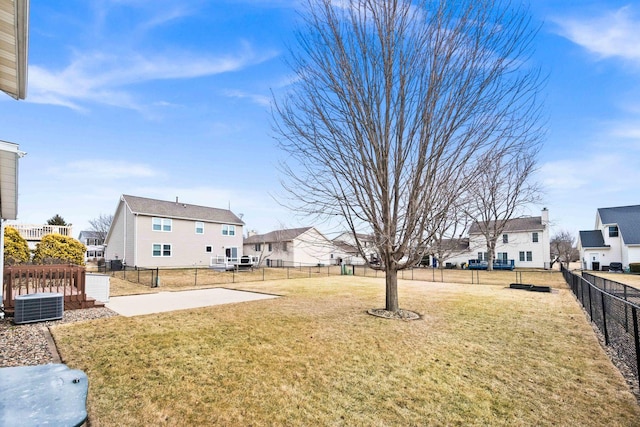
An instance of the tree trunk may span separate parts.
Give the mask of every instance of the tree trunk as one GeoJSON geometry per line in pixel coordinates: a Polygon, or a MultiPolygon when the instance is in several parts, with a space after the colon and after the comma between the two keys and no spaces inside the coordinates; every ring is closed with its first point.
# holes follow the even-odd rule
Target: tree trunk
{"type": "Polygon", "coordinates": [[[397,270],[395,269],[387,268],[385,272],[386,280],[386,306],[385,308],[387,311],[396,312],[399,310],[398,298],[397,281],[397,270]]]}
{"type": "Polygon", "coordinates": [[[488,261],[487,270],[489,271],[493,271],[493,262],[495,257],[495,253],[494,251],[495,245],[488,244],[487,247],[488,252],[487,253],[487,263],[488,261]]]}

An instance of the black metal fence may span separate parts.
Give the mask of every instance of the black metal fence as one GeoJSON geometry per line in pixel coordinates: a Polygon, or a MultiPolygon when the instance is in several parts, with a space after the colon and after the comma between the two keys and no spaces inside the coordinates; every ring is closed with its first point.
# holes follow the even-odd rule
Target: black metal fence
{"type": "MultiPolygon", "coordinates": [[[[210,285],[256,281],[308,278],[325,276],[350,275],[364,277],[385,278],[385,272],[365,265],[282,266],[241,268],[228,271],[220,271],[205,267],[163,268],[149,268],[130,266],[120,263],[106,262],[98,266],[98,271],[122,279],[152,287],[173,286],[171,287],[210,285]]],[[[555,287],[564,286],[564,281],[559,271],[541,270],[491,271],[423,268],[418,267],[398,271],[398,279],[433,282],[443,282],[469,284],[502,285],[510,283],[522,283],[555,287]]]]}
{"type": "Polygon", "coordinates": [[[98,265],[98,271],[101,273],[110,274],[111,276],[120,278],[128,281],[150,286],[151,287],[157,287],[159,284],[159,269],[157,268],[132,267],[124,265],[120,265],[115,269],[111,269],[109,264],[98,265]]]}
{"type": "Polygon", "coordinates": [[[623,364],[626,371],[633,375],[637,385],[639,380],[640,364],[640,344],[638,311],[640,307],[637,302],[640,297],[640,292],[636,289],[623,284],[585,273],[581,276],[573,273],[563,267],[562,271],[564,278],[576,297],[582,304],[590,319],[598,328],[604,337],[605,343],[615,354],[614,362],[623,364]]]}

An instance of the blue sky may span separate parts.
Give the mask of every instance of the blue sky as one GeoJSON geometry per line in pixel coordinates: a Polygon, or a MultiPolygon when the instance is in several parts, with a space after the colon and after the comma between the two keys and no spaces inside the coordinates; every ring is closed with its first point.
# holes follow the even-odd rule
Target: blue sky
{"type": "MultiPolygon", "coordinates": [[[[187,1],[149,0],[51,1],[31,0],[28,99],[18,102],[3,94],[0,98],[0,140],[17,143],[28,155],[20,160],[19,223],[42,223],[57,213],[74,225],[74,235],[87,228],[89,219],[114,212],[121,193],[226,208],[242,214],[248,228],[263,233],[280,226],[313,225],[292,215],[271,197],[281,189],[276,165],[281,157],[271,131],[269,104],[271,93],[283,93],[291,76],[283,60],[292,37],[298,2],[291,0],[243,0],[187,1]]],[[[576,1],[534,0],[532,8],[534,22],[541,24],[534,61],[549,75],[546,88],[547,136],[540,156],[538,177],[545,191],[542,203],[528,212],[536,216],[544,205],[549,208],[554,231],[593,229],[596,208],[640,204],[637,187],[640,180],[640,2],[584,0],[576,1]]],[[[321,230],[331,232],[337,229],[320,226],[321,230]]]]}

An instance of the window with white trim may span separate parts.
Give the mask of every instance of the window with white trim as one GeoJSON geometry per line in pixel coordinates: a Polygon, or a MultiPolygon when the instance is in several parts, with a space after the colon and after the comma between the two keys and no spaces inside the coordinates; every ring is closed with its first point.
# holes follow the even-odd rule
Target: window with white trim
{"type": "Polygon", "coordinates": [[[258,252],[262,250],[262,244],[258,243],[259,244],[254,244],[254,251],[258,252]]]}
{"type": "Polygon", "coordinates": [[[497,260],[504,261],[505,263],[508,259],[508,254],[505,252],[498,252],[497,255],[497,260]]]}
{"type": "Polygon", "coordinates": [[[525,260],[525,253],[524,251],[520,251],[519,254],[519,261],[524,262],[525,260]]]}
{"type": "Polygon", "coordinates": [[[503,234],[502,237],[502,242],[504,243],[508,243],[508,234],[503,234]]]}
{"type": "Polygon", "coordinates": [[[152,255],[154,257],[171,257],[172,251],[172,245],[170,244],[153,244],[152,255]]]}
{"type": "Polygon", "coordinates": [[[204,222],[195,222],[195,234],[204,234],[204,222]]]}
{"type": "Polygon", "coordinates": [[[527,251],[526,254],[527,261],[532,261],[532,251],[527,251]]]}
{"type": "Polygon", "coordinates": [[[222,226],[222,235],[225,236],[235,236],[235,225],[229,225],[225,224],[223,225],[222,226]]]}
{"type": "Polygon", "coordinates": [[[154,231],[167,232],[171,232],[172,230],[172,220],[167,218],[152,218],[152,230],[154,231]]]}
{"type": "Polygon", "coordinates": [[[533,232],[532,235],[532,242],[536,243],[539,242],[539,236],[538,232],[533,232]]]}

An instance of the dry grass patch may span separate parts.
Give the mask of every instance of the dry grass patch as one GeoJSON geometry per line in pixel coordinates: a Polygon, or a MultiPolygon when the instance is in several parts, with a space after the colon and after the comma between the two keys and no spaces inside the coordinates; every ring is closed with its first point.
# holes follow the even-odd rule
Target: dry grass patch
{"type": "Polygon", "coordinates": [[[129,425],[356,425],[379,426],[402,425],[639,425],[640,411],[626,384],[607,358],[574,298],[566,288],[552,295],[513,290],[498,286],[451,285],[404,281],[400,283],[400,306],[424,315],[417,321],[390,321],[366,315],[365,309],[384,306],[384,284],[381,280],[347,277],[244,283],[235,287],[287,295],[283,298],[131,318],[116,318],[56,327],[53,332],[63,358],[69,366],[85,370],[90,380],[88,407],[92,426],[129,425]]]}
{"type": "Polygon", "coordinates": [[[588,273],[597,276],[613,281],[637,288],[640,288],[640,275],[636,274],[626,274],[603,272],[596,272],[588,271],[588,273]]]}
{"type": "Polygon", "coordinates": [[[325,277],[331,275],[340,275],[340,266],[325,266],[324,267],[276,268],[264,268],[248,270],[222,272],[207,268],[188,268],[160,269],[159,273],[160,279],[160,287],[151,287],[152,282],[155,283],[152,274],[152,270],[125,271],[111,272],[111,296],[118,296],[142,293],[151,293],[161,291],[173,291],[197,289],[216,287],[229,287],[238,283],[325,277]]]}

